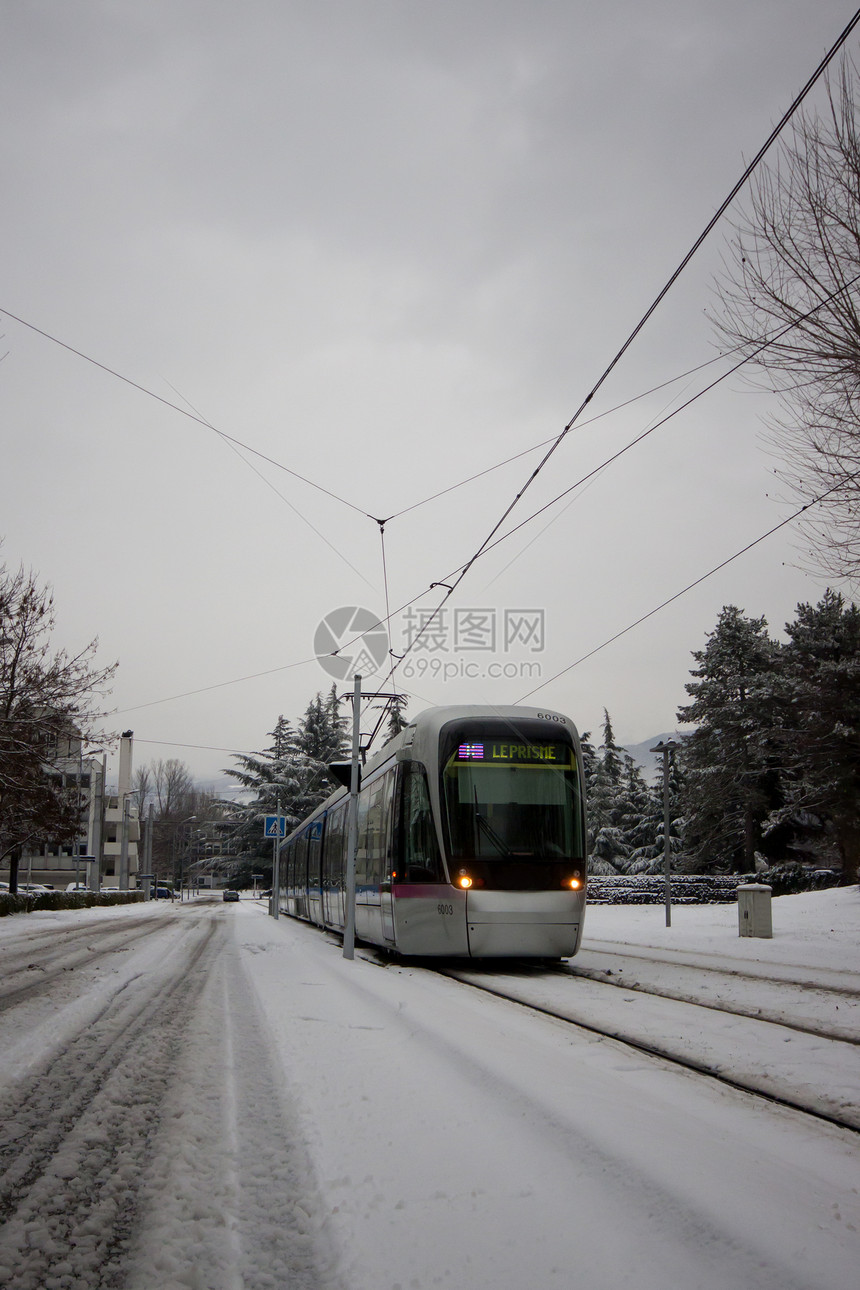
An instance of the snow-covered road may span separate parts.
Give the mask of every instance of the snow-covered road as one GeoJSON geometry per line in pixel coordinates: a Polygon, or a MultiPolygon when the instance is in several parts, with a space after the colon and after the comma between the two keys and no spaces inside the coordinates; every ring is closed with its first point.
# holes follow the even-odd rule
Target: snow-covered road
{"type": "MultiPolygon", "coordinates": [[[[541,1290],[551,1287],[726,1290],[855,1290],[860,1254],[860,1138],[583,1031],[418,967],[343,960],[336,942],[304,925],[268,918],[258,902],[224,905],[200,901],[189,906],[33,915],[0,922],[0,1078],[6,1094],[0,1151],[0,1283],[9,1290],[145,1290],[303,1287],[338,1290],[541,1290]]],[[[817,934],[753,943],[730,940],[723,910],[682,911],[669,937],[655,929],[653,910],[592,909],[593,960],[586,939],[581,964],[603,973],[614,940],[643,966],[636,980],[682,981],[672,955],[732,958],[747,1002],[750,976],[762,975],[762,1007],[777,1007],[769,980],[780,974],[840,989],[833,972],[858,973],[856,892],[819,894],[817,934]]],[[[602,989],[601,1012],[621,1018],[665,1004],[634,988],[611,989],[580,977],[518,978],[576,996],[602,989]]],[[[721,1060],[735,1062],[745,1043],[730,1017],[724,1027],[721,1060]]],[[[809,1012],[808,994],[795,983],[792,996],[809,1012]]],[[[802,1058],[796,1074],[815,1084],[802,1058]]]]}

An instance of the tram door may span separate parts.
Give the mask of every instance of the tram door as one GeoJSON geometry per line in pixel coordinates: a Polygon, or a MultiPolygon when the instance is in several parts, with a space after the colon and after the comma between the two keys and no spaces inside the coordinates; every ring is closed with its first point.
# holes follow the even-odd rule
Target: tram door
{"type": "Polygon", "coordinates": [[[321,886],[321,860],[323,825],[323,819],[318,819],[313,822],[308,831],[308,916],[312,922],[322,925],[323,920],[322,911],[321,886]]]}
{"type": "Polygon", "coordinates": [[[394,918],[394,894],[393,890],[396,866],[396,852],[394,819],[395,795],[394,791],[395,773],[392,769],[383,776],[380,809],[380,826],[378,844],[381,874],[380,891],[381,921],[383,938],[392,943],[396,941],[394,918]]]}
{"type": "Polygon", "coordinates": [[[322,896],[324,921],[327,926],[339,929],[344,927],[344,867],[346,843],[345,829],[346,823],[346,806],[342,805],[334,809],[327,817],[323,848],[322,875],[322,896]]]}

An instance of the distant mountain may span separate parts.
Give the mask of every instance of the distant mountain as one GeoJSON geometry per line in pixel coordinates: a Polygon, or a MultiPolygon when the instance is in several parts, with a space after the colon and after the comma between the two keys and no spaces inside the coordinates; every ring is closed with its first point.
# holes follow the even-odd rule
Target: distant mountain
{"type": "Polygon", "coordinates": [[[655,782],[662,773],[662,758],[660,754],[655,754],[649,751],[659,743],[670,739],[679,740],[683,737],[681,732],[673,731],[655,735],[639,743],[631,745],[621,745],[628,752],[641,771],[648,782],[655,782]]]}

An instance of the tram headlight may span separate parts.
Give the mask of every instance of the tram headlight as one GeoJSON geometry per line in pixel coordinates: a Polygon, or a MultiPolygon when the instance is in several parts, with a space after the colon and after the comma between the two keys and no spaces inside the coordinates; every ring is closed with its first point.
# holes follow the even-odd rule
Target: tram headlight
{"type": "Polygon", "coordinates": [[[472,887],[472,880],[467,871],[461,869],[458,874],[457,885],[462,889],[466,890],[472,887]]]}
{"type": "Polygon", "coordinates": [[[565,885],[576,892],[581,889],[583,885],[582,880],[579,875],[574,875],[565,881],[565,885]]]}

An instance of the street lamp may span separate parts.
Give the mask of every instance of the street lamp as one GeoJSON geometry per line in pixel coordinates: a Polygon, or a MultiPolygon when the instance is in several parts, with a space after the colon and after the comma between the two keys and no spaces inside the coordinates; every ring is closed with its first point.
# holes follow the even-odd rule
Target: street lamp
{"type": "MultiPolygon", "coordinates": [[[[179,884],[180,902],[182,901],[183,881],[183,859],[184,853],[180,844],[178,860],[178,876],[179,884]]],[[[196,821],[196,813],[181,821],[176,826],[177,832],[183,828],[186,824],[196,821]]]]}
{"type": "Polygon", "coordinates": [[[663,758],[664,833],[664,861],[666,927],[671,927],[670,847],[670,814],[669,791],[669,757],[680,745],[678,741],[670,739],[665,741],[661,741],[649,751],[656,753],[661,753],[663,758]]]}
{"type": "Polygon", "coordinates": [[[128,892],[130,879],[129,870],[129,835],[130,813],[130,798],[139,795],[142,790],[128,790],[123,793],[121,833],[121,843],[119,873],[119,890],[128,892]]]}

